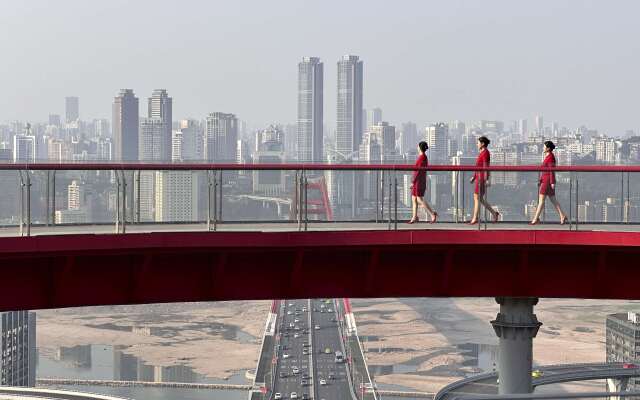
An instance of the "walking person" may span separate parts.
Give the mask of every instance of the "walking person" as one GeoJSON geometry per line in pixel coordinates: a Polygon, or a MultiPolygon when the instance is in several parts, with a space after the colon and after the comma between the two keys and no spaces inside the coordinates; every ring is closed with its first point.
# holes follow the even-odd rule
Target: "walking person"
{"type": "MultiPolygon", "coordinates": [[[[537,225],[540,221],[540,216],[544,207],[546,196],[551,201],[559,215],[560,219],[560,224],[563,225],[567,222],[567,217],[564,213],[559,202],[558,201],[555,196],[555,186],[556,180],[554,171],[543,171],[540,177],[539,184],[539,192],[538,203],[536,211],[530,225],[537,225]]],[[[551,141],[546,141],[544,144],[544,152],[545,156],[542,167],[553,168],[556,166],[556,159],[553,151],[555,148],[555,144],[551,141]]]]}
{"type": "MultiPolygon", "coordinates": [[[[490,184],[490,171],[476,171],[470,181],[471,184],[475,183],[474,198],[474,206],[472,218],[469,224],[473,225],[478,223],[480,209],[480,205],[482,205],[493,215],[493,222],[497,222],[501,214],[491,206],[486,199],[486,189],[490,184]]],[[[490,140],[485,136],[478,137],[477,146],[479,153],[475,165],[478,167],[486,167],[490,166],[490,154],[488,147],[490,140]]]]}
{"type": "MultiPolygon", "coordinates": [[[[423,199],[426,189],[426,170],[424,169],[419,170],[415,170],[413,176],[411,188],[412,200],[412,219],[406,223],[411,224],[419,221],[418,214],[418,206],[421,205],[426,209],[431,216],[430,223],[436,223],[438,215],[428,203],[423,199]]],[[[418,145],[419,156],[416,161],[415,166],[420,168],[426,168],[428,165],[428,160],[426,154],[428,147],[428,143],[421,141],[418,145]]]]}

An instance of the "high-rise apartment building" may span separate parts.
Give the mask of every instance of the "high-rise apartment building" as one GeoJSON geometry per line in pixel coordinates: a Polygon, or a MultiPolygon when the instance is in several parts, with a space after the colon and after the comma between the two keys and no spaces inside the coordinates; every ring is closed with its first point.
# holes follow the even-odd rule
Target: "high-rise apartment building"
{"type": "Polygon", "coordinates": [[[426,127],[426,138],[429,148],[429,159],[435,161],[442,163],[448,160],[449,155],[447,151],[448,125],[444,123],[437,123],[426,127]]]}
{"type": "Polygon", "coordinates": [[[396,137],[395,126],[389,124],[388,122],[381,121],[376,124],[369,127],[370,134],[381,147],[382,161],[387,161],[390,159],[396,160],[396,149],[395,145],[396,141],[396,137]]]}
{"type": "Polygon", "coordinates": [[[518,133],[523,139],[527,137],[528,132],[527,127],[527,120],[525,119],[520,119],[518,122],[518,133]]]}
{"type": "Polygon", "coordinates": [[[535,125],[536,133],[538,134],[542,134],[544,131],[544,127],[543,116],[541,115],[536,115],[535,118],[535,125]]]}
{"type": "Polygon", "coordinates": [[[205,139],[205,153],[206,159],[210,162],[232,162],[236,159],[237,153],[238,120],[234,114],[215,112],[209,114],[206,120],[205,139]]]}
{"type": "Polygon", "coordinates": [[[197,220],[197,174],[191,171],[157,171],[155,174],[155,222],[188,222],[197,220]]]}
{"type": "Polygon", "coordinates": [[[0,312],[0,386],[35,386],[36,372],[36,315],[34,312],[22,311],[11,311],[7,312],[0,312]]]}
{"type": "Polygon", "coordinates": [[[180,131],[182,135],[182,160],[186,161],[203,160],[204,158],[204,149],[203,151],[204,141],[203,130],[201,124],[195,120],[182,120],[180,123],[180,131]]]}
{"type": "Polygon", "coordinates": [[[145,118],[140,121],[139,138],[138,148],[139,152],[138,159],[142,161],[164,161],[165,152],[164,147],[166,143],[164,135],[166,135],[166,126],[164,122],[161,118],[145,118]]]}
{"type": "Polygon", "coordinates": [[[155,89],[152,94],[152,96],[148,98],[148,118],[160,119],[163,125],[162,133],[160,136],[160,145],[158,149],[159,153],[160,154],[154,155],[154,159],[165,162],[171,160],[172,136],[172,98],[170,97],[165,89],[155,89]]]}
{"type": "Polygon", "coordinates": [[[74,122],[79,120],[79,98],[74,96],[65,98],[65,119],[66,123],[74,122]]]}
{"type": "Polygon", "coordinates": [[[138,160],[139,154],[139,102],[132,89],[122,89],[114,99],[112,114],[112,124],[114,143],[114,160],[119,161],[133,161],[138,160]]]}
{"type": "MultiPolygon", "coordinates": [[[[640,362],[640,313],[632,312],[626,313],[609,314],[606,319],[606,362],[622,362],[635,363],[640,362]]],[[[630,379],[628,385],[628,390],[635,391],[640,389],[640,379],[630,379]]]]}
{"type": "Polygon", "coordinates": [[[318,57],[304,57],[302,61],[298,65],[298,113],[296,147],[297,147],[297,160],[307,162],[321,162],[323,159],[323,64],[318,57]]]}
{"type": "Polygon", "coordinates": [[[73,180],[69,186],[68,184],[68,207],[66,207],[70,210],[77,210],[81,209],[84,204],[84,190],[83,186],[79,184],[77,180],[73,180]]]}
{"type": "Polygon", "coordinates": [[[399,147],[400,153],[404,155],[405,154],[413,150],[417,147],[418,140],[417,125],[412,122],[407,122],[402,124],[399,147]]]}

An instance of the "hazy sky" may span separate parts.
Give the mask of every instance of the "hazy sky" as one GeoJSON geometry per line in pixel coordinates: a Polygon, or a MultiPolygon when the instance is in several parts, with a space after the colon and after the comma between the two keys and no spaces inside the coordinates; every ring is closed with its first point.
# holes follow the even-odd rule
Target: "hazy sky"
{"type": "Polygon", "coordinates": [[[297,63],[304,56],[320,56],[325,64],[325,125],[335,127],[336,61],[344,54],[358,54],[364,62],[364,107],[381,106],[384,118],[396,124],[410,119],[421,123],[443,120],[512,119],[527,118],[531,127],[535,113],[543,113],[546,123],[556,121],[571,128],[581,123],[615,135],[640,126],[640,1],[564,1],[560,0],[500,1],[438,1],[258,0],[254,1],[28,0],[22,1],[0,0],[0,122],[16,119],[46,120],[48,114],[64,112],[64,96],[79,95],[81,118],[110,117],[113,97],[121,87],[133,88],[143,104],[154,88],[166,88],[174,100],[174,119],[186,117],[202,118],[210,111],[232,112],[255,127],[272,121],[295,122],[296,114],[297,63]]]}

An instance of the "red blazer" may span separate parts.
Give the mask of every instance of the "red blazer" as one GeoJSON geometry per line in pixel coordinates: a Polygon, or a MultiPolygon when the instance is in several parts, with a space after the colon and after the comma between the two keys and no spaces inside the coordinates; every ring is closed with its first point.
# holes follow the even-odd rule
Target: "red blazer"
{"type": "MultiPolygon", "coordinates": [[[[490,154],[489,150],[485,148],[479,154],[476,160],[475,166],[482,167],[486,167],[490,166],[490,154]]],[[[480,182],[484,183],[489,177],[489,171],[476,171],[474,174],[474,179],[476,182],[480,182]]]]}
{"type": "MultiPolygon", "coordinates": [[[[426,170],[415,170],[413,174],[412,184],[415,186],[426,186],[426,170]]],[[[416,167],[425,168],[428,166],[428,160],[426,154],[421,153],[417,159],[415,165],[416,167]]]]}
{"type": "MultiPolygon", "coordinates": [[[[546,171],[541,173],[540,180],[540,185],[556,184],[555,176],[555,172],[551,171],[546,171]]],[[[553,152],[549,152],[543,162],[541,166],[551,168],[556,166],[556,160],[553,152]]]]}

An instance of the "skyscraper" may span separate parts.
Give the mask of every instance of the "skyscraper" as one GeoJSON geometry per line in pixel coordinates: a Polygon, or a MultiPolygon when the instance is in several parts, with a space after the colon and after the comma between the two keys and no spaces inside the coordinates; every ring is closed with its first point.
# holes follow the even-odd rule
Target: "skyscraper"
{"type": "Polygon", "coordinates": [[[73,122],[79,120],[79,98],[74,96],[65,98],[65,119],[67,123],[73,122]]]}
{"type": "Polygon", "coordinates": [[[155,171],[155,222],[188,222],[197,220],[197,174],[191,171],[155,171]]]}
{"type": "Polygon", "coordinates": [[[139,153],[138,149],[139,123],[139,104],[138,99],[134,94],[132,89],[122,89],[114,99],[112,114],[113,119],[112,126],[115,147],[114,152],[114,160],[119,161],[133,161],[138,160],[139,153]]]}
{"type": "Polygon", "coordinates": [[[444,123],[437,123],[431,125],[426,128],[426,138],[429,148],[429,159],[432,160],[442,162],[447,161],[449,156],[447,147],[448,131],[448,126],[444,123]]]}
{"type": "Polygon", "coordinates": [[[527,137],[528,132],[527,127],[527,120],[525,119],[520,119],[518,123],[518,134],[521,135],[523,139],[527,137]]]}
{"type": "Polygon", "coordinates": [[[417,127],[415,123],[411,122],[407,122],[402,124],[401,134],[400,149],[401,154],[405,154],[413,150],[417,147],[418,140],[417,127]]]}
{"type": "Polygon", "coordinates": [[[138,159],[142,161],[169,161],[164,158],[166,142],[165,138],[166,132],[166,125],[161,118],[145,118],[140,121],[140,126],[138,146],[139,152],[138,159]]]}
{"type": "Polygon", "coordinates": [[[35,136],[28,135],[22,134],[13,136],[13,162],[26,162],[31,163],[35,162],[36,158],[36,140],[35,136]]]}
{"type": "Polygon", "coordinates": [[[35,386],[36,370],[36,315],[34,312],[22,311],[11,311],[7,312],[0,312],[0,386],[35,386]]]}
{"type": "Polygon", "coordinates": [[[297,158],[300,161],[313,162],[321,162],[323,159],[323,64],[318,57],[304,57],[302,61],[298,65],[298,107],[297,158]]]}
{"type": "Polygon", "coordinates": [[[67,209],[72,210],[78,210],[82,208],[84,203],[84,187],[77,182],[79,181],[73,180],[71,184],[68,187],[68,205],[67,209]]]}
{"type": "Polygon", "coordinates": [[[362,124],[363,74],[363,62],[359,60],[358,56],[350,55],[345,55],[338,63],[337,90],[337,112],[336,149],[338,158],[342,157],[345,160],[352,160],[352,152],[357,152],[362,139],[363,128],[362,124]]]}
{"type": "Polygon", "coordinates": [[[382,160],[386,162],[391,159],[396,160],[396,148],[395,144],[396,140],[395,127],[384,121],[381,121],[369,128],[370,134],[376,138],[376,142],[381,146],[381,150],[382,160]]]}
{"type": "Polygon", "coordinates": [[[201,124],[195,120],[182,120],[180,123],[180,130],[182,134],[182,148],[181,150],[182,160],[186,161],[201,160],[204,158],[204,149],[203,151],[204,141],[203,130],[201,124]]]}
{"type": "Polygon", "coordinates": [[[376,125],[381,122],[382,122],[382,109],[378,108],[373,108],[367,111],[367,125],[365,128],[371,127],[376,125]]]}
{"type": "Polygon", "coordinates": [[[206,159],[210,162],[233,162],[236,160],[237,152],[238,121],[235,115],[221,112],[215,112],[209,114],[206,120],[205,148],[206,154],[206,159]]]}
{"type": "MultiPolygon", "coordinates": [[[[339,163],[350,162],[358,157],[359,147],[362,141],[363,129],[363,64],[356,55],[344,55],[337,65],[337,108],[335,162],[339,163]]],[[[362,179],[357,179],[356,174],[352,172],[329,174],[329,186],[336,190],[331,191],[333,195],[332,204],[338,214],[348,215],[353,219],[356,215],[362,179]]]]}
{"type": "Polygon", "coordinates": [[[163,128],[160,140],[159,153],[155,159],[168,162],[171,158],[172,136],[172,98],[170,97],[165,89],[155,89],[149,99],[148,97],[148,118],[154,118],[162,120],[163,128]]]}
{"type": "Polygon", "coordinates": [[[536,115],[535,119],[535,123],[536,131],[538,134],[542,134],[544,129],[543,118],[543,116],[541,115],[536,115]]]}

